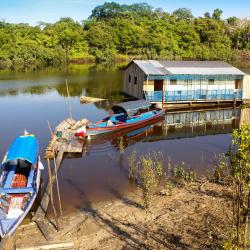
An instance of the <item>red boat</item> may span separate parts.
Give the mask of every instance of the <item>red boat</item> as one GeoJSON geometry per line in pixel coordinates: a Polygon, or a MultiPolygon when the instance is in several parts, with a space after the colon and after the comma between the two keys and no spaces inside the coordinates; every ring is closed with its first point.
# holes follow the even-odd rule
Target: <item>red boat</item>
{"type": "Polygon", "coordinates": [[[164,109],[159,108],[155,105],[147,101],[143,100],[133,101],[125,102],[118,104],[112,107],[111,115],[105,118],[94,124],[84,127],[80,128],[75,134],[75,136],[79,137],[92,136],[122,130],[127,130],[137,129],[148,125],[163,119],[165,113],[164,109]]]}

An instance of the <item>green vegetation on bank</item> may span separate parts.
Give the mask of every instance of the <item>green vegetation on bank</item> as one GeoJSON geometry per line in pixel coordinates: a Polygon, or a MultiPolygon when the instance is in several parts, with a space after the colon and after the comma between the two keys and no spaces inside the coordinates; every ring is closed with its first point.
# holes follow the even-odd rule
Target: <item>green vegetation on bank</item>
{"type": "Polygon", "coordinates": [[[172,13],[168,13],[158,8],[154,8],[147,4],[121,5],[113,2],[104,4],[93,9],[91,16],[80,24],[70,18],[62,18],[57,22],[53,24],[40,22],[36,27],[25,24],[12,24],[0,21],[0,68],[22,69],[38,69],[43,67],[63,65],[70,61],[93,60],[97,62],[105,62],[120,58],[146,58],[151,59],[162,58],[174,60],[176,59],[231,60],[235,57],[235,51],[250,54],[250,21],[232,17],[225,20],[221,19],[222,11],[218,8],[211,14],[206,12],[203,17],[194,17],[189,9],[181,8],[172,13]]]}

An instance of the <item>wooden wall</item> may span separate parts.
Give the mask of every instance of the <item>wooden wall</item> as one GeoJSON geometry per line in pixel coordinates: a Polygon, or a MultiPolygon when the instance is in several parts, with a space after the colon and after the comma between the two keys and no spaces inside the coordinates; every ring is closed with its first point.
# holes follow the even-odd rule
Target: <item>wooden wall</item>
{"type": "Polygon", "coordinates": [[[246,75],[244,76],[243,85],[243,99],[246,100],[250,100],[250,75],[246,75]]]}
{"type": "MultiPolygon", "coordinates": [[[[192,80],[192,82],[187,82],[183,80],[177,80],[177,84],[175,85],[171,85],[169,80],[164,80],[165,90],[169,91],[188,90],[197,90],[201,89],[208,90],[215,90],[234,89],[235,87],[234,80],[215,81],[213,85],[209,85],[207,80],[200,80],[194,79],[196,80],[192,80]]],[[[143,90],[148,91],[154,91],[154,80],[147,80],[149,81],[144,81],[144,83],[143,90]]],[[[241,86],[241,82],[239,82],[239,88],[243,88],[241,86]]]]}
{"type": "Polygon", "coordinates": [[[134,63],[132,63],[125,69],[124,73],[123,86],[123,91],[126,93],[139,99],[142,99],[143,97],[143,84],[146,77],[145,73],[134,63]],[[134,77],[137,77],[137,84],[134,83],[134,77]],[[129,74],[131,78],[131,82],[129,82],[129,74]]]}

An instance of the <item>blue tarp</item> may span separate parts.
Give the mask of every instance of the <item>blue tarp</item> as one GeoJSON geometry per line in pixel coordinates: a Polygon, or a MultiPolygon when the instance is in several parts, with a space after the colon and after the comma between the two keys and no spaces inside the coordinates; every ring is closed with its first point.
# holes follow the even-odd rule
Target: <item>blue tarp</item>
{"type": "Polygon", "coordinates": [[[38,154],[38,142],[35,136],[31,135],[27,135],[29,136],[21,136],[15,139],[13,143],[11,145],[7,154],[6,158],[3,163],[13,160],[20,159],[25,160],[31,163],[31,164],[35,164],[37,160],[38,154]]]}

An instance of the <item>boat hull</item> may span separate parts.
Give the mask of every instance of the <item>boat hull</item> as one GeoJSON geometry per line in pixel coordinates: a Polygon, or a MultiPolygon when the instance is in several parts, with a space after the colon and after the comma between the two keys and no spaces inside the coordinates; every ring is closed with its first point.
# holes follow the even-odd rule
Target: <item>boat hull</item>
{"type": "Polygon", "coordinates": [[[119,131],[122,130],[126,130],[137,129],[141,127],[143,127],[156,122],[162,119],[165,114],[165,112],[164,110],[160,110],[154,115],[153,116],[143,120],[135,122],[131,122],[130,124],[126,123],[124,124],[120,124],[112,126],[99,127],[87,128],[86,133],[88,136],[92,136],[102,134],[119,131]]]}
{"type": "Polygon", "coordinates": [[[13,235],[16,230],[23,221],[27,215],[30,210],[32,206],[33,205],[38,193],[40,185],[40,182],[41,170],[38,169],[36,181],[37,184],[32,195],[28,205],[24,211],[22,215],[15,220],[12,225],[10,225],[7,231],[3,229],[2,221],[0,221],[0,234],[1,238],[5,238],[4,237],[13,235]]]}

